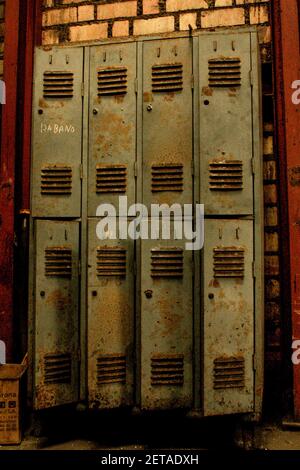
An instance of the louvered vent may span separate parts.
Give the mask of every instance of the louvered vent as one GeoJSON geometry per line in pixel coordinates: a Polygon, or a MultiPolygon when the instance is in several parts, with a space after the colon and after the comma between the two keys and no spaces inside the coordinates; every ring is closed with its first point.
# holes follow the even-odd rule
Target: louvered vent
{"type": "Polygon", "coordinates": [[[44,72],[43,89],[43,96],[47,99],[51,98],[56,99],[68,99],[73,97],[74,87],[74,74],[70,72],[60,71],[50,72],[44,72]]]}
{"type": "Polygon", "coordinates": [[[117,383],[126,384],[126,357],[123,355],[115,355],[102,355],[98,356],[97,361],[97,384],[99,385],[117,383]]]}
{"type": "Polygon", "coordinates": [[[96,170],[96,194],[107,193],[125,193],[127,185],[127,169],[126,165],[97,165],[96,170]]]}
{"type": "Polygon", "coordinates": [[[152,192],[173,191],[183,191],[183,164],[169,164],[156,164],[152,165],[152,192]]]}
{"type": "Polygon", "coordinates": [[[214,256],[213,254],[214,262],[213,266],[214,268],[214,278],[244,278],[244,249],[237,247],[218,247],[214,249],[214,256]]]}
{"type": "Polygon", "coordinates": [[[46,385],[65,384],[71,383],[71,354],[49,354],[44,357],[44,382],[46,385]]]}
{"type": "Polygon", "coordinates": [[[213,59],[209,60],[209,87],[226,87],[233,88],[241,86],[241,60],[238,58],[221,58],[217,59],[213,59]]]}
{"type": "Polygon", "coordinates": [[[151,277],[159,277],[182,278],[183,276],[183,250],[179,248],[170,248],[166,249],[151,249],[151,277]]]}
{"type": "Polygon", "coordinates": [[[126,276],[126,249],[118,247],[106,247],[102,248],[97,248],[97,276],[126,276]]]}
{"type": "Polygon", "coordinates": [[[119,95],[123,95],[127,93],[127,67],[110,67],[108,68],[102,69],[98,71],[98,96],[102,96],[104,95],[108,96],[119,95]]]}
{"type": "Polygon", "coordinates": [[[183,68],[181,63],[177,63],[175,64],[154,65],[152,68],[152,92],[180,92],[183,88],[183,68]]]}
{"type": "Polygon", "coordinates": [[[41,195],[70,195],[72,192],[72,168],[68,166],[50,165],[41,169],[41,195]]]}
{"type": "Polygon", "coordinates": [[[214,361],[214,389],[239,388],[243,388],[245,385],[244,381],[245,377],[245,369],[244,358],[236,357],[229,358],[219,358],[214,361]]]}
{"type": "Polygon", "coordinates": [[[57,277],[72,278],[72,249],[65,247],[49,247],[45,249],[45,275],[48,277],[57,277]]]}
{"type": "Polygon", "coordinates": [[[218,162],[211,162],[209,165],[209,186],[210,190],[228,190],[230,191],[235,190],[239,190],[243,189],[243,165],[242,161],[234,160],[218,162]]]}
{"type": "Polygon", "coordinates": [[[182,386],[184,382],[184,355],[154,355],[151,359],[151,385],[177,385],[182,386]]]}

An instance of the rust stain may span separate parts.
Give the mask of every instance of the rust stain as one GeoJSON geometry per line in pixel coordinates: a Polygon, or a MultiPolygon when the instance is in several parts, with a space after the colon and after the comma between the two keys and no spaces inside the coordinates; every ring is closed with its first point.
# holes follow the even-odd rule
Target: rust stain
{"type": "Polygon", "coordinates": [[[143,97],[144,102],[151,102],[152,100],[152,93],[150,92],[144,92],[143,97]]]}
{"type": "Polygon", "coordinates": [[[55,289],[57,290],[52,291],[47,298],[46,302],[47,304],[51,304],[55,310],[56,311],[64,312],[66,308],[66,306],[70,303],[70,299],[69,296],[63,295],[62,291],[59,289],[55,289]]]}
{"type": "Polygon", "coordinates": [[[202,90],[202,95],[207,96],[213,96],[213,89],[209,87],[203,87],[202,90]]]}

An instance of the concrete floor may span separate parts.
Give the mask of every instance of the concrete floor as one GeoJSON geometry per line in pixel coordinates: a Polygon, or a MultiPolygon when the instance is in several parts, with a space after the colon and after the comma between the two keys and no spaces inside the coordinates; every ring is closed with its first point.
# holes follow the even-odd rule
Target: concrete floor
{"type": "MultiPolygon", "coordinates": [[[[213,443],[202,438],[201,431],[196,446],[194,435],[189,444],[188,439],[184,441],[181,446],[180,440],[174,444],[161,442],[162,447],[159,442],[156,446],[154,442],[139,444],[126,442],[126,444],[122,445],[113,442],[112,438],[102,440],[98,438],[93,439],[83,438],[70,438],[63,439],[62,435],[57,438],[53,434],[50,438],[42,437],[25,436],[22,442],[19,446],[0,446],[0,451],[11,450],[75,450],[112,450],[131,450],[129,451],[163,448],[175,449],[182,448],[192,450],[200,450],[218,447],[218,435],[215,440],[211,435],[213,443]],[[111,439],[111,444],[107,441],[111,439]]],[[[277,425],[264,425],[256,428],[254,441],[254,447],[263,450],[300,450],[300,429],[296,430],[284,429],[277,425]]],[[[223,449],[231,449],[235,447],[235,443],[231,443],[229,438],[228,445],[222,445],[223,449]]],[[[250,445],[248,441],[248,449],[250,445]]]]}

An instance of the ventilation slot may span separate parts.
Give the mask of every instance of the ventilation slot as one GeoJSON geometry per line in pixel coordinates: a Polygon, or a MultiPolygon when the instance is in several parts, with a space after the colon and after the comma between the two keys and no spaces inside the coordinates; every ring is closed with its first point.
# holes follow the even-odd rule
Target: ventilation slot
{"type": "Polygon", "coordinates": [[[127,67],[119,67],[117,68],[106,68],[98,71],[98,96],[102,96],[104,95],[108,96],[117,95],[123,95],[127,93],[127,67]]]}
{"type": "Polygon", "coordinates": [[[184,355],[159,355],[151,357],[151,385],[177,385],[182,386],[184,382],[184,355]]]}
{"type": "Polygon", "coordinates": [[[152,165],[152,192],[173,191],[183,191],[183,164],[162,164],[160,165],[152,165]]]}
{"type": "Polygon", "coordinates": [[[49,98],[58,99],[67,99],[73,97],[74,74],[70,72],[59,71],[55,72],[44,72],[43,93],[44,98],[49,99],[49,98]]]}
{"type": "Polygon", "coordinates": [[[42,168],[41,173],[41,195],[50,195],[54,196],[61,195],[71,195],[72,191],[72,168],[67,166],[49,166],[42,168]]]}
{"type": "Polygon", "coordinates": [[[214,262],[214,278],[244,278],[244,249],[236,247],[221,247],[219,248],[214,248],[214,256],[213,254],[214,262]]]}
{"type": "Polygon", "coordinates": [[[218,59],[213,59],[209,60],[209,87],[228,87],[233,88],[241,86],[241,62],[239,58],[222,58],[218,59]]]}
{"type": "Polygon", "coordinates": [[[97,248],[97,276],[126,276],[126,248],[112,247],[106,248],[97,248]]]}
{"type": "Polygon", "coordinates": [[[57,277],[72,278],[72,250],[68,248],[64,247],[52,247],[45,249],[45,275],[48,277],[57,277]]]}
{"type": "Polygon", "coordinates": [[[209,186],[210,190],[239,190],[243,189],[243,165],[242,161],[224,161],[222,162],[211,162],[209,165],[209,177],[210,175],[209,186]]]}
{"type": "Polygon", "coordinates": [[[71,383],[71,354],[50,354],[44,357],[44,371],[45,375],[44,378],[44,382],[46,385],[65,384],[71,383]]]}
{"type": "Polygon", "coordinates": [[[183,276],[183,250],[178,248],[168,248],[167,250],[155,249],[151,249],[151,277],[159,277],[182,278],[183,276]]]}
{"type": "Polygon", "coordinates": [[[127,167],[124,165],[98,165],[96,168],[96,194],[107,193],[125,193],[127,185],[127,167]]]}
{"type": "Polygon", "coordinates": [[[97,358],[97,385],[117,383],[126,384],[126,357],[123,355],[102,355],[97,358]]]}
{"type": "Polygon", "coordinates": [[[154,65],[152,68],[152,92],[177,92],[183,90],[183,75],[182,64],[176,63],[178,64],[154,65]]]}
{"type": "Polygon", "coordinates": [[[231,358],[219,358],[214,361],[214,389],[238,388],[242,388],[246,385],[244,383],[245,369],[244,358],[233,357],[231,358]]]}

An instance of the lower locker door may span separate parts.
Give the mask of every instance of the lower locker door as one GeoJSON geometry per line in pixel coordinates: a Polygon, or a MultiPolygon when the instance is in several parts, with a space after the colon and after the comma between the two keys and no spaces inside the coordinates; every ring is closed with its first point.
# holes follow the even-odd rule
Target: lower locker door
{"type": "Polygon", "coordinates": [[[35,323],[35,370],[34,405],[36,409],[40,409],[74,402],[78,401],[78,346],[79,342],[78,325],[79,280],[78,273],[79,245],[79,222],[59,222],[37,220],[34,225],[36,246],[35,263],[35,290],[34,295],[35,323]]]}
{"type": "Polygon", "coordinates": [[[178,240],[174,241],[142,241],[141,260],[141,409],[159,409],[190,408],[192,404],[192,387],[193,375],[192,371],[193,337],[193,290],[192,251],[184,251],[184,243],[178,240]]]}
{"type": "Polygon", "coordinates": [[[88,258],[88,373],[89,403],[91,408],[114,408],[133,405],[133,367],[134,317],[134,269],[133,264],[134,244],[133,240],[99,240],[96,235],[97,220],[89,220],[88,229],[89,235],[88,258]]]}
{"type": "Polygon", "coordinates": [[[254,292],[253,269],[253,220],[213,220],[205,220],[204,265],[204,349],[203,353],[204,367],[204,416],[250,412],[253,411],[254,376],[253,372],[254,334],[254,292]]]}

